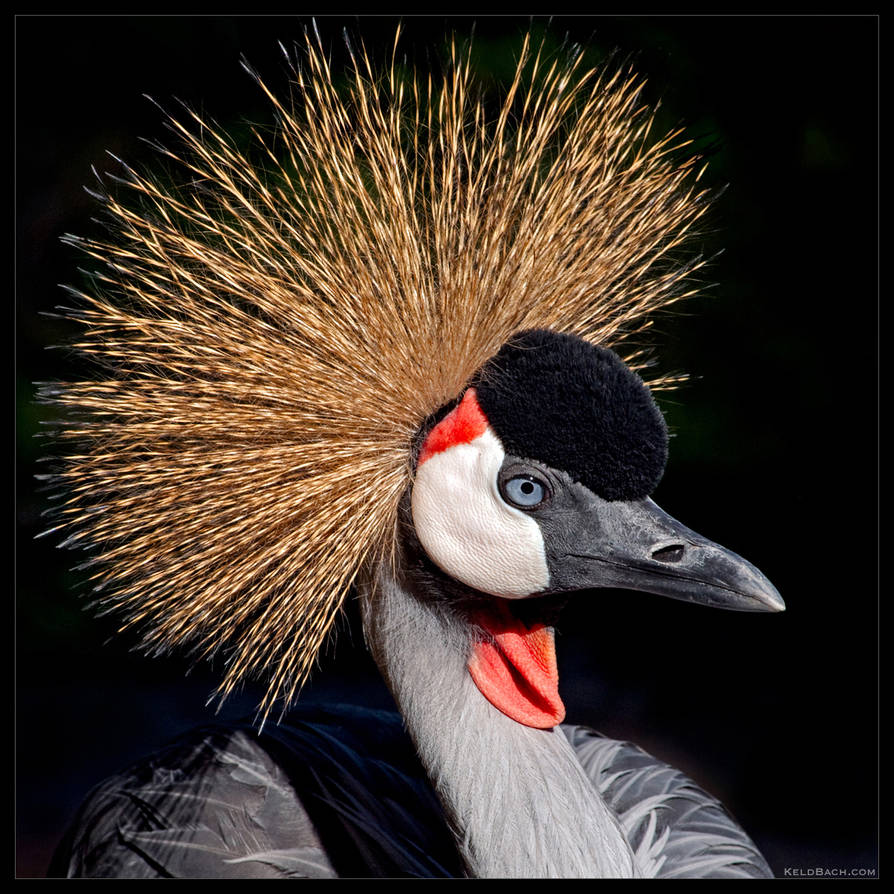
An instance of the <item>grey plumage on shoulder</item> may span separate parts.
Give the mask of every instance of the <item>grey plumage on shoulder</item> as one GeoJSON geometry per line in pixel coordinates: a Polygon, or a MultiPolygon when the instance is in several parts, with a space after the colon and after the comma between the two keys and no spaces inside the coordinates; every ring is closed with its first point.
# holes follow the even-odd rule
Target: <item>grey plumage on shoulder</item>
{"type": "Polygon", "coordinates": [[[607,738],[586,726],[563,725],[563,730],[574,748],[584,769],[608,805],[616,814],[633,850],[636,862],[643,876],[661,878],[773,878],[773,873],[753,842],[719,802],[680,771],[660,761],[633,744],[607,738]]]}
{"type": "Polygon", "coordinates": [[[396,714],[343,706],[321,707],[292,711],[284,725],[259,733],[247,725],[211,727],[189,733],[161,751],[103,782],[89,796],[57,851],[48,875],[57,877],[202,878],[445,877],[463,874],[458,854],[436,798],[396,714]]]}
{"type": "Polygon", "coordinates": [[[49,874],[72,877],[183,878],[331,877],[335,874],[312,823],[295,794],[284,771],[249,734],[241,730],[205,730],[100,783],[87,799],[68,839],[62,843],[49,874]]]}

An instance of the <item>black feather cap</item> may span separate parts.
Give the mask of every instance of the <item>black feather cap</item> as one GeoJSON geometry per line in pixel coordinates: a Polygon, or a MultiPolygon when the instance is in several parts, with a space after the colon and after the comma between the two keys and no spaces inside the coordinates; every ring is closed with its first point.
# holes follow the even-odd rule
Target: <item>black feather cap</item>
{"type": "Polygon", "coordinates": [[[659,483],[666,463],[668,439],[666,423],[647,386],[614,352],[574,336],[549,330],[528,330],[518,334],[478,371],[472,382],[481,408],[508,454],[539,461],[562,470],[606,500],[632,500],[647,497],[659,483]]]}

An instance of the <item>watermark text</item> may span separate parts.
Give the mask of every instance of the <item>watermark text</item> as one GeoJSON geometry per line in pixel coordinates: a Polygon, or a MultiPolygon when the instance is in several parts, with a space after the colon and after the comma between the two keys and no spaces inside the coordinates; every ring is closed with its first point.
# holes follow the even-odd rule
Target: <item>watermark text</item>
{"type": "Polygon", "coordinates": [[[783,872],[783,877],[809,877],[818,878],[847,877],[854,878],[858,877],[875,878],[877,874],[876,868],[846,867],[784,867],[783,872]]]}

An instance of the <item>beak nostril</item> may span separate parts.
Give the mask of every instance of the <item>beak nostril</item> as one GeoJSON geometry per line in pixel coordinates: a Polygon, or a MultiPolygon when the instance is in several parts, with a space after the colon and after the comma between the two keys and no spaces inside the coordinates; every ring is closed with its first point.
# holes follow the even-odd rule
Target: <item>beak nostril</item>
{"type": "Polygon", "coordinates": [[[652,554],[653,559],[661,562],[672,563],[678,562],[683,558],[684,552],[684,546],[680,544],[673,544],[655,550],[652,554]]]}

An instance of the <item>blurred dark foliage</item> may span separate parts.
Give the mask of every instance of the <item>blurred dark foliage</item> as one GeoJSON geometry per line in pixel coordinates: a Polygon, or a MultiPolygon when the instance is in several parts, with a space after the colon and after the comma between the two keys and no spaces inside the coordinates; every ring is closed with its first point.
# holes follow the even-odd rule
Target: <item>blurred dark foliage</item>
{"type": "MultiPolygon", "coordinates": [[[[660,399],[673,433],[670,464],[655,499],[685,524],[748,557],[771,577],[789,605],[785,616],[727,614],[642,595],[605,591],[585,595],[569,607],[560,631],[559,659],[569,719],[633,741],[681,767],[726,802],[757,841],[779,875],[788,868],[873,869],[877,864],[877,519],[878,21],[869,17],[682,17],[536,19],[550,42],[577,41],[595,63],[617,52],[648,78],[647,99],[661,102],[659,131],[683,123],[710,161],[703,181],[723,193],[695,247],[715,259],[706,275],[714,285],[658,325],[661,370],[687,370],[691,383],[660,399]]],[[[83,794],[101,778],[213,714],[214,667],[189,668],[182,658],[151,661],[131,652],[134,640],[115,636],[115,621],[83,612],[84,583],[70,568],[77,559],[48,539],[35,540],[47,499],[33,485],[44,446],[33,436],[49,412],[33,404],[34,381],[66,377],[76,367],[65,349],[45,350],[73,335],[66,323],[39,315],[65,300],[58,283],[83,285],[77,253],[59,243],[63,233],[96,233],[91,167],[115,171],[109,151],[136,167],[158,168],[158,159],[142,138],[165,136],[159,111],[143,93],[172,109],[175,96],[232,130],[272,121],[265,100],[238,63],[242,54],[272,83],[285,87],[286,75],[276,41],[292,42],[310,22],[299,18],[26,16],[16,19],[17,265],[17,808],[19,877],[40,875],[83,794]]],[[[306,696],[388,704],[355,626],[347,621],[306,696]]],[[[473,25],[483,76],[498,81],[509,76],[528,19],[486,16],[473,25]]],[[[469,35],[471,18],[406,17],[403,47],[418,66],[436,65],[448,34],[469,35]]],[[[397,20],[388,17],[324,18],[317,25],[337,58],[343,57],[342,28],[361,35],[380,58],[387,58],[397,20]]],[[[257,693],[248,690],[223,710],[230,718],[251,712],[257,693]]]]}

